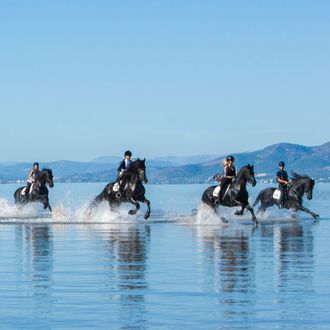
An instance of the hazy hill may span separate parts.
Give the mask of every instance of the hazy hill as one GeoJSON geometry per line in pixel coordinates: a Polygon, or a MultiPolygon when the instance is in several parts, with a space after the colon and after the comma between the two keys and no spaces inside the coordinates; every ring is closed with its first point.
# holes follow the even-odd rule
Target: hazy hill
{"type": "MultiPolygon", "coordinates": [[[[286,143],[281,143],[272,145],[257,151],[233,154],[236,159],[235,163],[238,168],[247,164],[254,164],[257,178],[262,179],[274,179],[277,169],[279,160],[284,160],[287,164],[286,170],[292,170],[302,174],[307,174],[313,177],[330,181],[330,142],[318,146],[308,147],[301,145],[286,143]]],[[[207,155],[183,157],[162,157],[147,159],[147,173],[150,183],[198,183],[211,181],[214,174],[220,171],[222,161],[226,155],[218,157],[207,155]]],[[[117,166],[121,158],[115,157],[101,157],[91,162],[58,161],[47,163],[41,163],[41,166],[51,168],[57,181],[76,182],[111,181],[115,179],[117,166]]],[[[32,165],[29,163],[0,164],[0,181],[7,182],[19,180],[25,180],[28,172],[32,165]]]]}

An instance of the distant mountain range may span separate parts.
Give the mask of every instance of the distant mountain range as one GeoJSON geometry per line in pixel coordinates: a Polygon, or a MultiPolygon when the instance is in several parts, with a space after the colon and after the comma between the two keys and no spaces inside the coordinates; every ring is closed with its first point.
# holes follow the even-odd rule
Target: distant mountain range
{"type": "MultiPolygon", "coordinates": [[[[330,181],[330,142],[319,146],[309,147],[301,145],[286,143],[275,144],[258,151],[233,154],[236,157],[235,164],[239,167],[249,164],[254,164],[255,168],[255,172],[258,180],[273,180],[278,167],[278,163],[280,159],[286,162],[288,171],[292,170],[301,174],[307,174],[322,181],[330,181]]],[[[202,183],[211,182],[214,174],[220,171],[222,166],[222,161],[225,157],[225,154],[219,157],[212,155],[197,155],[199,156],[179,157],[174,156],[164,157],[159,157],[146,160],[147,168],[147,175],[150,183],[202,183]]],[[[116,176],[116,170],[121,159],[118,157],[101,157],[89,162],[59,161],[42,163],[41,167],[48,167],[52,169],[57,182],[106,182],[114,180],[116,176]]],[[[10,182],[25,181],[29,170],[33,166],[29,163],[17,163],[12,162],[0,164],[0,182],[10,182]]]]}

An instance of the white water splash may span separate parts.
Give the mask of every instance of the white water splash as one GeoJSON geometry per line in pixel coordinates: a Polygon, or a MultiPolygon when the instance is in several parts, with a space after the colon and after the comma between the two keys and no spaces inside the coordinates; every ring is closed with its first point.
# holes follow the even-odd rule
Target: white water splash
{"type": "Polygon", "coordinates": [[[4,198],[0,198],[0,218],[26,218],[37,217],[40,213],[38,209],[35,204],[30,204],[23,207],[13,204],[11,204],[8,200],[4,198]]]}

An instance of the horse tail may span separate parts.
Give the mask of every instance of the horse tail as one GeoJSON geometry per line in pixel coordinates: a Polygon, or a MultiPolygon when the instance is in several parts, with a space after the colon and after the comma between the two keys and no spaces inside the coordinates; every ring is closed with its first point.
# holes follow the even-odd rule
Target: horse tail
{"type": "Polygon", "coordinates": [[[253,207],[255,207],[259,202],[261,200],[262,192],[260,192],[257,197],[253,204],[253,207]]]}

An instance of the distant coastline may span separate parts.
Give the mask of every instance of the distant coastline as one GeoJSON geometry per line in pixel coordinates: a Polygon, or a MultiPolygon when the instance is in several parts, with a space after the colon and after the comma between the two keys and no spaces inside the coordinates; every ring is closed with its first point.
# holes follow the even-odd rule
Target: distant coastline
{"type": "MultiPolygon", "coordinates": [[[[287,170],[296,172],[302,174],[306,174],[314,178],[319,182],[330,182],[330,141],[319,146],[309,147],[297,144],[283,143],[275,144],[258,151],[239,153],[234,154],[236,159],[235,163],[238,168],[247,164],[253,164],[255,168],[256,177],[259,182],[272,183],[277,169],[277,164],[279,160],[284,160],[287,164],[287,170]]],[[[149,183],[154,184],[190,184],[213,183],[213,175],[221,169],[220,164],[226,155],[217,156],[211,155],[199,155],[201,156],[177,157],[173,156],[148,159],[146,160],[149,183]]],[[[119,157],[101,157],[91,162],[59,161],[41,163],[41,167],[48,167],[52,169],[56,182],[109,182],[115,180],[119,157]]],[[[27,174],[31,164],[25,162],[23,163],[7,163],[0,164],[0,183],[25,183],[27,174]]]]}

